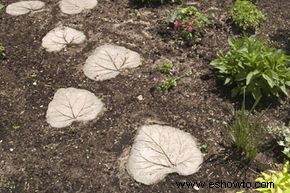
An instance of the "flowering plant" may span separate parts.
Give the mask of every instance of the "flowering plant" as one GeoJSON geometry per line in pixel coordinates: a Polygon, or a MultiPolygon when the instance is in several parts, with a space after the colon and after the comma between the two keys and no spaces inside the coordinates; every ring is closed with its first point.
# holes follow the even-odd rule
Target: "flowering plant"
{"type": "MultiPolygon", "coordinates": [[[[163,74],[161,79],[160,80],[159,88],[164,91],[168,91],[176,87],[177,85],[178,80],[184,77],[189,76],[192,74],[191,70],[189,70],[183,74],[180,73],[180,69],[176,67],[177,66],[170,62],[166,62],[161,65],[160,72],[163,74]]],[[[156,81],[158,81],[157,78],[156,81]]]]}
{"type": "Polygon", "coordinates": [[[206,25],[210,24],[209,20],[208,19],[205,15],[198,11],[196,7],[192,6],[188,6],[190,7],[181,8],[175,12],[171,15],[169,21],[174,30],[181,32],[182,37],[187,41],[191,41],[193,40],[200,35],[200,33],[206,25]]]}

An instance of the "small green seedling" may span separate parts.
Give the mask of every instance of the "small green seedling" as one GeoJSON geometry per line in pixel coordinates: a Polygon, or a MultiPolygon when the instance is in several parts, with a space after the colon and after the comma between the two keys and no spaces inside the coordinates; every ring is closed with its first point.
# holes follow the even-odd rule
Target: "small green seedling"
{"type": "Polygon", "coordinates": [[[160,85],[160,88],[163,90],[169,90],[176,87],[177,85],[177,79],[173,77],[168,77],[163,80],[162,81],[160,85]]]}
{"type": "Polygon", "coordinates": [[[2,11],[3,10],[5,6],[4,5],[0,3],[0,11],[2,11]]]}
{"type": "Polygon", "coordinates": [[[205,153],[205,151],[206,153],[208,149],[208,145],[206,144],[202,144],[200,147],[201,152],[205,153]]]}
{"type": "Polygon", "coordinates": [[[0,59],[4,59],[5,57],[5,48],[3,46],[2,47],[0,43],[0,59]]]}
{"type": "Polygon", "coordinates": [[[191,70],[186,72],[186,73],[178,77],[179,71],[175,66],[175,65],[170,62],[167,62],[162,64],[161,63],[160,72],[166,77],[162,79],[160,83],[159,88],[164,91],[167,91],[176,87],[177,85],[177,81],[182,78],[186,76],[190,76],[192,72],[191,71],[191,70]]]}
{"type": "Polygon", "coordinates": [[[172,75],[172,70],[174,69],[174,65],[171,63],[165,63],[161,65],[161,72],[166,75],[172,75]]]}

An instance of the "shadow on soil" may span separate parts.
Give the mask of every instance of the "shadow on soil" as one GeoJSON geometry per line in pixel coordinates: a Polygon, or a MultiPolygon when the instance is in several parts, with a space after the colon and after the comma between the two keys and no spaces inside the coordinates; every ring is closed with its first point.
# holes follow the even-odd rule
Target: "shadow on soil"
{"type": "MultiPolygon", "coordinates": [[[[234,86],[225,86],[223,81],[217,78],[217,72],[215,69],[211,69],[211,72],[200,77],[203,81],[207,81],[213,79],[214,82],[215,80],[215,88],[209,91],[211,92],[219,97],[224,99],[228,101],[233,104],[234,104],[235,109],[241,109],[242,106],[243,96],[232,97],[231,95],[231,91],[233,87],[234,86]]],[[[267,99],[266,97],[261,99],[261,100],[255,108],[256,111],[260,112],[271,108],[275,108],[280,107],[278,106],[282,104],[277,99],[269,97],[267,99]]],[[[252,109],[253,106],[255,102],[253,98],[250,96],[246,96],[245,100],[246,109],[248,110],[252,109]]],[[[283,101],[286,98],[282,98],[283,101]]]]}
{"type": "Polygon", "coordinates": [[[286,52],[289,56],[290,54],[290,29],[284,30],[286,29],[278,29],[276,34],[270,36],[270,38],[271,40],[280,44],[282,44],[285,46],[283,47],[282,47],[286,52]]]}

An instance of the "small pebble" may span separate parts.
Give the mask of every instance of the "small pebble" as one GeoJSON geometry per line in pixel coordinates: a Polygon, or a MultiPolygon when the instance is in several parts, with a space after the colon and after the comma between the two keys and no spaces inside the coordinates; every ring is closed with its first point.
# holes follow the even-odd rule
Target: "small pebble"
{"type": "Polygon", "coordinates": [[[140,101],[144,100],[143,96],[141,95],[140,95],[136,98],[140,101]]]}

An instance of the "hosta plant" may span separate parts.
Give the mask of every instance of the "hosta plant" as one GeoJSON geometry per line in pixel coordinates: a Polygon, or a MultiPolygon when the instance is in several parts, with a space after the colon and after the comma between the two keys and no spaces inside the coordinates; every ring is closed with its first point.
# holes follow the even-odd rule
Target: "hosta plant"
{"type": "Polygon", "coordinates": [[[209,20],[203,13],[199,12],[197,8],[193,6],[187,6],[189,7],[181,8],[172,14],[169,19],[170,24],[174,30],[179,32],[184,39],[185,40],[190,42],[191,41],[200,36],[201,31],[211,22],[209,20]]]}
{"type": "Polygon", "coordinates": [[[258,27],[262,21],[264,21],[266,17],[265,16],[262,11],[259,10],[251,1],[247,0],[236,0],[234,4],[230,9],[229,13],[230,15],[230,17],[238,27],[244,30],[252,30],[258,27]]]}
{"type": "Polygon", "coordinates": [[[256,181],[257,182],[261,183],[261,185],[266,184],[264,185],[268,184],[268,186],[260,188],[257,189],[257,191],[265,193],[290,193],[290,177],[289,168],[290,170],[289,162],[285,162],[284,166],[282,171],[275,171],[271,170],[268,172],[267,173],[263,172],[261,173],[261,177],[257,178],[256,181]]]}
{"type": "Polygon", "coordinates": [[[218,76],[223,80],[225,85],[229,85],[233,87],[232,92],[232,96],[242,95],[245,89],[246,94],[252,95],[255,100],[259,101],[262,96],[268,97],[273,96],[278,98],[284,95],[288,96],[287,88],[290,84],[290,69],[288,65],[290,61],[290,57],[283,52],[282,50],[269,47],[266,42],[259,40],[255,36],[239,38],[230,40],[229,39],[230,49],[227,53],[221,52],[218,53],[218,58],[211,63],[218,71],[218,76]]]}

